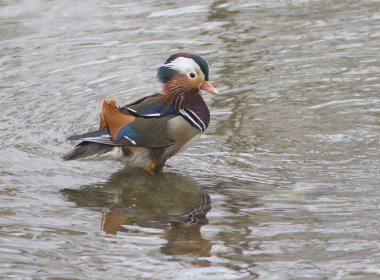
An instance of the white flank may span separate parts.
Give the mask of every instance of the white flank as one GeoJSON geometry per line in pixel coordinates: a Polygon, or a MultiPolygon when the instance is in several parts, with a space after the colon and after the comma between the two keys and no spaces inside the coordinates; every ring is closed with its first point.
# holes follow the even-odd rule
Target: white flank
{"type": "Polygon", "coordinates": [[[142,148],[136,148],[139,150],[133,150],[133,152],[132,156],[130,156],[126,157],[121,147],[114,147],[111,151],[101,155],[98,155],[97,158],[102,159],[110,159],[122,161],[124,164],[128,164],[134,166],[144,167],[149,167],[149,166],[151,162],[148,149],[142,148]]]}
{"type": "Polygon", "coordinates": [[[124,159],[124,154],[121,147],[114,147],[111,151],[106,153],[99,156],[101,158],[110,158],[116,160],[120,160],[124,159]]]}

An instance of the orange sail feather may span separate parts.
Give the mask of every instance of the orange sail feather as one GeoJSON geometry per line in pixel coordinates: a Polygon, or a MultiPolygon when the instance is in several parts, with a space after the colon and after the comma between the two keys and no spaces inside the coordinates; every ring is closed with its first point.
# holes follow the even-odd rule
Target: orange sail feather
{"type": "Polygon", "coordinates": [[[118,133],[125,125],[135,120],[134,116],[126,114],[120,111],[115,102],[114,98],[110,98],[112,99],[109,101],[104,100],[102,106],[102,111],[100,123],[100,129],[107,127],[111,137],[113,141],[115,141],[118,133]]]}

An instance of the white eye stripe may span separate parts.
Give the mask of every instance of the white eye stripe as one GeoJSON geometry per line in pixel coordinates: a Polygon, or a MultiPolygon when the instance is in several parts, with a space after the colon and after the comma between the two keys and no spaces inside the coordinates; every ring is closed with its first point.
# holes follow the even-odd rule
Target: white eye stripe
{"type": "Polygon", "coordinates": [[[175,70],[182,73],[191,73],[189,72],[198,73],[202,73],[202,72],[199,66],[193,59],[185,57],[178,57],[172,61],[168,63],[163,65],[164,66],[171,69],[175,70]]]}

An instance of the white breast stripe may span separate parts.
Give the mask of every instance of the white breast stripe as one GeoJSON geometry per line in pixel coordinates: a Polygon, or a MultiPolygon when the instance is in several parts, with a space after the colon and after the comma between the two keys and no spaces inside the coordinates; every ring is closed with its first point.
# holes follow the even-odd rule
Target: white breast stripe
{"type": "Polygon", "coordinates": [[[183,109],[180,109],[179,111],[182,116],[193,124],[202,132],[204,131],[200,125],[183,109]]]}
{"type": "Polygon", "coordinates": [[[202,132],[203,131],[207,130],[206,129],[206,127],[204,123],[198,116],[198,115],[191,110],[189,109],[184,109],[187,111],[191,113],[193,117],[194,117],[198,120],[198,124],[199,122],[203,128],[202,132]]]}

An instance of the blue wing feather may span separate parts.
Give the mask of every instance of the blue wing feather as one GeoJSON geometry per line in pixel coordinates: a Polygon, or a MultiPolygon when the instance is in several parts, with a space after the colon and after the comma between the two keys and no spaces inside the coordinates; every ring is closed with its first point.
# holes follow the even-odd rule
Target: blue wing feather
{"type": "Polygon", "coordinates": [[[122,138],[122,137],[126,136],[130,139],[131,143],[133,140],[138,140],[136,139],[140,136],[139,135],[133,128],[131,128],[130,124],[128,124],[121,128],[120,130],[116,136],[116,142],[120,141],[122,138]]]}

